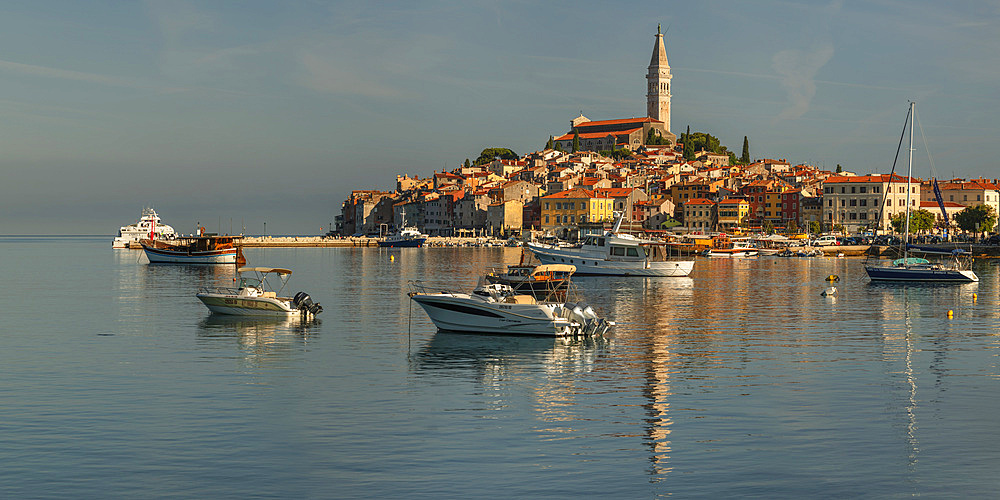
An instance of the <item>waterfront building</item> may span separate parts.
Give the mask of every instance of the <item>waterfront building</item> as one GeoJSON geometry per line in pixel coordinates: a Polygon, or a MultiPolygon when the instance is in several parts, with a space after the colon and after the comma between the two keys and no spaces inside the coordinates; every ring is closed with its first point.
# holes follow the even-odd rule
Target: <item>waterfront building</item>
{"type": "Polygon", "coordinates": [[[497,203],[489,204],[487,211],[487,223],[493,236],[507,237],[515,234],[519,234],[523,226],[523,210],[524,204],[517,200],[508,200],[497,203]]]}
{"type": "Polygon", "coordinates": [[[592,191],[580,188],[568,190],[548,195],[541,198],[541,228],[546,229],[552,229],[559,226],[608,221],[612,220],[612,200],[596,194],[592,191]]]}
{"type": "Polygon", "coordinates": [[[714,230],[716,218],[716,203],[706,198],[696,198],[686,201],[683,205],[683,227],[689,232],[710,232],[714,230]]]}
{"type": "MultiPolygon", "coordinates": [[[[877,228],[881,230],[891,230],[891,219],[895,214],[905,213],[907,194],[906,188],[907,178],[894,174],[877,174],[875,175],[849,176],[837,175],[827,178],[823,185],[823,218],[824,230],[830,231],[837,226],[843,226],[845,232],[852,233],[860,232],[877,228]],[[884,195],[886,199],[884,207],[880,206],[884,195]],[[881,220],[879,217],[881,207],[881,220]]],[[[909,196],[911,208],[915,210],[920,206],[921,197],[919,180],[913,179],[910,184],[909,196]]]]}
{"type": "Polygon", "coordinates": [[[744,227],[749,223],[750,205],[746,199],[740,198],[726,198],[718,203],[717,208],[718,231],[730,232],[739,227],[744,227]]]}
{"type": "MultiPolygon", "coordinates": [[[[956,203],[964,207],[971,207],[979,205],[986,205],[992,207],[995,214],[1000,214],[1000,189],[996,180],[982,179],[974,179],[966,181],[962,180],[938,181],[940,191],[944,202],[956,203]]],[[[935,200],[933,189],[933,182],[928,181],[921,184],[921,197],[925,200],[935,200]]]]}

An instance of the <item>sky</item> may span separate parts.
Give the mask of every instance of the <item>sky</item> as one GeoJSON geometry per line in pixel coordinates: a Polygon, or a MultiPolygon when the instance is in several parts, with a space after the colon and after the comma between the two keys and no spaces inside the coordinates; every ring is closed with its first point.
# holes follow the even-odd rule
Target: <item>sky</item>
{"type": "Polygon", "coordinates": [[[658,24],[662,26],[672,75],[672,131],[710,132],[738,154],[747,135],[752,158],[771,158],[866,173],[890,170],[910,99],[917,102],[918,123],[914,176],[1000,178],[1000,120],[1000,3],[993,1],[619,1],[402,1],[398,2],[284,1],[29,1],[0,2],[0,234],[113,234],[151,205],[179,232],[191,233],[199,222],[211,231],[305,235],[325,232],[352,189],[394,189],[396,174],[427,176],[474,158],[486,147],[508,147],[520,155],[541,149],[550,135],[564,134],[579,113],[596,120],[645,116],[645,78],[658,24]]]}

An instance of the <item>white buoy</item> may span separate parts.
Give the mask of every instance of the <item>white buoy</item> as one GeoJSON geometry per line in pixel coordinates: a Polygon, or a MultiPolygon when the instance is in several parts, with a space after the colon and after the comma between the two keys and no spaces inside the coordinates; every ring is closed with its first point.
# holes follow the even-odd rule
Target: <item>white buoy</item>
{"type": "Polygon", "coordinates": [[[833,296],[837,294],[837,288],[835,287],[828,287],[820,294],[823,296],[833,296]]]}

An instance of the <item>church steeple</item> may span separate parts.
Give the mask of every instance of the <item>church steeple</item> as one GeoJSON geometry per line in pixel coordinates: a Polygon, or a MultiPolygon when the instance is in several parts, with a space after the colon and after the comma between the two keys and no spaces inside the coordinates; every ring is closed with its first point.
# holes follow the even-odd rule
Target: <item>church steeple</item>
{"type": "Polygon", "coordinates": [[[647,76],[647,116],[664,122],[665,130],[670,131],[670,83],[672,78],[662,35],[659,24],[647,76]]]}

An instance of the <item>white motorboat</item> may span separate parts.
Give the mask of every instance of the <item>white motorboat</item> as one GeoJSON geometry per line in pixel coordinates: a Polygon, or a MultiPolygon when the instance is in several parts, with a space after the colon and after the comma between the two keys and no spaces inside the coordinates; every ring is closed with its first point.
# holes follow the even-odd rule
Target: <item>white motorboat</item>
{"type": "Polygon", "coordinates": [[[668,245],[664,242],[639,238],[632,235],[618,232],[621,222],[621,214],[616,212],[616,220],[613,228],[601,235],[588,235],[580,244],[571,246],[554,245],[531,242],[526,247],[544,264],[570,264],[576,266],[576,274],[672,277],[688,276],[693,269],[694,261],[671,255],[668,245]]]}
{"type": "MultiPolygon", "coordinates": [[[[978,282],[979,278],[970,268],[971,260],[967,253],[957,250],[953,253],[953,262],[932,263],[925,259],[909,257],[909,235],[911,202],[910,197],[911,190],[910,186],[912,170],[913,132],[913,124],[916,104],[911,101],[907,118],[909,122],[909,154],[906,189],[906,207],[902,246],[902,258],[894,260],[889,265],[879,262],[872,264],[865,263],[865,269],[871,281],[890,282],[922,282],[959,283],[978,282]]],[[[884,198],[881,206],[885,206],[884,198]]]]}
{"type": "Polygon", "coordinates": [[[439,330],[450,331],[502,334],[552,336],[601,335],[615,324],[598,317],[593,308],[583,303],[542,302],[529,295],[517,295],[509,285],[499,283],[485,284],[481,280],[479,285],[470,293],[446,291],[436,291],[417,282],[410,282],[408,296],[423,308],[431,320],[439,330]]]}
{"type": "Polygon", "coordinates": [[[298,292],[292,297],[279,297],[293,271],[287,269],[263,267],[243,267],[238,270],[239,280],[239,288],[215,287],[204,287],[196,296],[212,313],[231,315],[311,318],[322,312],[323,308],[319,303],[313,302],[310,296],[304,292],[298,292]],[[275,291],[266,280],[271,275],[276,276],[281,286],[275,291]]]}
{"type": "Polygon", "coordinates": [[[112,242],[112,248],[123,248],[138,247],[140,239],[151,237],[151,233],[155,235],[155,239],[170,239],[176,236],[174,229],[170,225],[162,224],[158,215],[152,208],[144,208],[138,221],[132,224],[120,227],[117,235],[112,242]]]}

